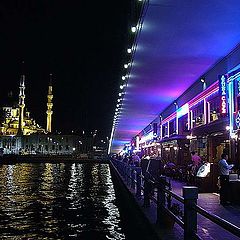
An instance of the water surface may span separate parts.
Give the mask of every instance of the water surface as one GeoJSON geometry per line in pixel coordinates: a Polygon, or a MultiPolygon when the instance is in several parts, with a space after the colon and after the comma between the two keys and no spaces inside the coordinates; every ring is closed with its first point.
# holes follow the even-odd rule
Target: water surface
{"type": "Polygon", "coordinates": [[[126,239],[126,235],[122,227],[120,215],[116,202],[116,198],[108,164],[84,164],[76,163],[72,164],[61,163],[57,164],[43,163],[22,163],[11,165],[0,165],[0,225],[1,239],[72,239],[90,239],[94,240],[109,239],[126,239]]]}

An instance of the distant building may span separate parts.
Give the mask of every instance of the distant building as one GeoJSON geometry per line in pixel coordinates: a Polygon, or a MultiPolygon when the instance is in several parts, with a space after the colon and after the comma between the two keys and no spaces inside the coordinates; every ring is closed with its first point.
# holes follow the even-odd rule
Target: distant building
{"type": "Polygon", "coordinates": [[[46,129],[42,128],[34,119],[30,117],[30,112],[26,110],[25,105],[25,75],[22,75],[20,80],[19,93],[19,102],[17,103],[13,101],[12,94],[9,94],[9,98],[11,101],[7,103],[1,108],[0,119],[0,151],[4,154],[47,154],[52,155],[73,154],[79,152],[82,142],[79,136],[75,135],[57,135],[51,134],[52,130],[52,116],[53,112],[52,109],[53,105],[52,98],[53,100],[52,84],[51,77],[50,82],[48,89],[47,101],[46,122],[46,129]]]}
{"type": "Polygon", "coordinates": [[[20,155],[33,154],[66,155],[72,154],[76,153],[76,154],[80,152],[81,142],[80,137],[76,135],[64,135],[42,134],[30,134],[32,135],[14,136],[0,136],[0,148],[2,148],[5,154],[22,154],[20,155]]]}

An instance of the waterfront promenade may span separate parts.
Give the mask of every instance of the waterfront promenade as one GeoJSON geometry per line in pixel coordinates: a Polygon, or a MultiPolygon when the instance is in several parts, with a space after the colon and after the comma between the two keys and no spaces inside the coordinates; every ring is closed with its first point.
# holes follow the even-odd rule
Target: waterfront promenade
{"type": "MultiPolygon", "coordinates": [[[[224,206],[220,205],[219,200],[219,194],[215,193],[198,193],[198,205],[202,207],[209,212],[219,216],[220,217],[239,227],[240,227],[240,206],[236,205],[232,205],[224,206]]],[[[207,219],[199,215],[198,216],[198,231],[200,236],[204,239],[222,239],[226,240],[227,239],[231,240],[239,239],[221,228],[207,219]]],[[[187,184],[179,181],[171,180],[173,193],[174,192],[182,196],[182,187],[187,184]]]]}
{"type": "MultiPolygon", "coordinates": [[[[134,189],[132,185],[130,179],[126,181],[126,177],[120,176],[126,187],[133,197],[144,214],[151,224],[153,231],[155,231],[159,237],[159,239],[166,240],[170,239],[177,240],[184,239],[184,232],[182,228],[175,222],[173,228],[167,228],[163,225],[157,223],[157,206],[156,201],[157,197],[157,193],[155,190],[153,195],[150,199],[150,205],[146,207],[144,204],[144,192],[142,191],[140,196],[135,193],[139,190],[134,189]]],[[[215,215],[226,221],[233,224],[240,229],[240,206],[235,205],[223,206],[219,204],[219,198],[218,194],[214,193],[199,193],[198,196],[197,205],[202,208],[206,211],[211,215],[215,215]]],[[[195,238],[198,239],[211,240],[216,239],[237,240],[239,238],[225,230],[221,227],[199,214],[197,214],[197,233],[199,238],[195,238]]],[[[172,192],[182,197],[182,186],[188,186],[187,184],[182,182],[170,179],[172,187],[172,192]]],[[[180,209],[184,210],[182,202],[178,202],[180,209]]],[[[176,203],[176,199],[172,198],[172,203],[176,203]]]]}
{"type": "MultiPolygon", "coordinates": [[[[219,195],[215,193],[198,193],[198,205],[200,206],[209,212],[214,214],[222,218],[239,227],[240,227],[240,206],[234,205],[223,206],[219,204],[219,195]]],[[[140,197],[142,198],[136,199],[139,205],[158,233],[162,240],[169,240],[167,239],[177,240],[184,239],[183,230],[176,222],[173,229],[165,229],[160,227],[156,225],[156,217],[157,219],[156,210],[156,205],[152,200],[149,208],[143,208],[143,196],[140,197]]],[[[219,226],[209,220],[198,214],[198,233],[202,240],[235,240],[239,239],[239,238],[228,232],[223,229],[219,226]]],[[[182,196],[182,187],[188,184],[179,181],[171,180],[172,187],[172,191],[178,195],[182,196]]]]}

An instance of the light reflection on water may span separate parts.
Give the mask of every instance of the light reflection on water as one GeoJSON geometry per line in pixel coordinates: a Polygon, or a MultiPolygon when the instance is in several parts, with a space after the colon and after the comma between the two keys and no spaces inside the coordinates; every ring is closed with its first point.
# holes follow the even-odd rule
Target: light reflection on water
{"type": "Polygon", "coordinates": [[[0,165],[0,225],[1,239],[75,239],[125,239],[125,236],[121,228],[120,215],[117,207],[115,203],[116,199],[108,164],[78,164],[80,163],[68,164],[62,163],[56,164],[44,163],[25,164],[5,165],[0,165]]]}

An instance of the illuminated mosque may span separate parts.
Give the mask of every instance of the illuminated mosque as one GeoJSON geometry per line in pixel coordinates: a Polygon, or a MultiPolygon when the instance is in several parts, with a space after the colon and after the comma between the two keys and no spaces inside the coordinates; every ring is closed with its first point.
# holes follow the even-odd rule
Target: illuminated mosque
{"type": "MultiPolygon", "coordinates": [[[[6,105],[2,107],[1,111],[0,134],[4,136],[15,136],[30,135],[35,133],[42,134],[51,133],[52,113],[53,113],[52,109],[53,105],[52,101],[53,97],[51,75],[50,76],[50,82],[48,87],[47,104],[47,112],[46,110],[47,118],[47,122],[46,129],[42,128],[34,119],[30,117],[30,112],[26,110],[25,105],[25,75],[21,75],[19,90],[19,100],[18,104],[11,103],[6,105]]],[[[11,93],[10,96],[11,98],[11,93]]]]}
{"type": "MultiPolygon", "coordinates": [[[[53,95],[52,76],[50,73],[50,82],[48,88],[47,99],[46,122],[46,128],[42,128],[31,116],[25,105],[25,75],[21,75],[19,89],[19,98],[18,103],[9,103],[1,108],[0,119],[0,155],[7,154],[18,154],[25,155],[29,154],[56,155],[67,155],[79,152],[82,143],[79,136],[75,135],[52,134],[53,95]]],[[[11,93],[8,97],[12,97],[11,93]]]]}

